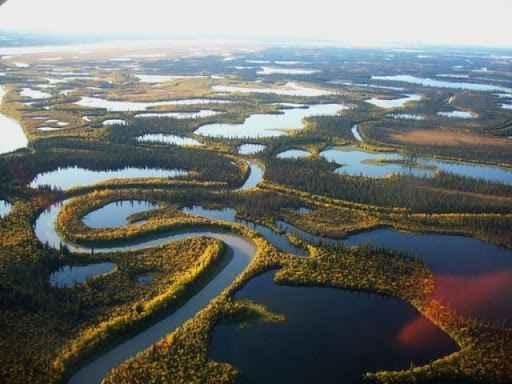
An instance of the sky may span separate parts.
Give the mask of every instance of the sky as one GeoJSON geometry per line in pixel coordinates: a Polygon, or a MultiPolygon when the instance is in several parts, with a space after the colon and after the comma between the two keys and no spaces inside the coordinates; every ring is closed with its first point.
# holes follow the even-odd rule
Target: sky
{"type": "Polygon", "coordinates": [[[163,34],[174,36],[200,36],[246,38],[258,38],[327,40],[356,45],[402,44],[492,45],[512,47],[512,1],[507,0],[305,0],[150,0],[9,0],[0,7],[0,29],[25,30],[43,32],[75,34],[137,33],[163,34]]]}

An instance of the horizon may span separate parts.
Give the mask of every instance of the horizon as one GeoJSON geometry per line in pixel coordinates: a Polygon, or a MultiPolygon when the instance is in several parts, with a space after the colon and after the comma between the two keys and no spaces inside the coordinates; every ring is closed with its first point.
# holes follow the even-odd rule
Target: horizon
{"type": "Polygon", "coordinates": [[[0,384],[128,384],[342,383],[347,384],[512,383],[512,45],[511,0],[434,1],[404,0],[293,3],[289,0],[171,2],[162,0],[0,0],[0,339],[0,384]]]}
{"type": "Polygon", "coordinates": [[[106,5],[97,0],[91,0],[85,4],[79,1],[48,0],[42,4],[33,0],[9,0],[0,7],[0,30],[72,37],[81,36],[93,37],[114,36],[122,39],[139,36],[157,39],[173,38],[177,39],[198,38],[271,42],[294,41],[301,43],[321,42],[336,45],[372,47],[409,46],[442,47],[447,46],[505,48],[512,48],[512,26],[507,21],[508,15],[512,14],[512,5],[503,0],[491,0],[485,3],[468,4],[458,0],[447,4],[437,0],[425,4],[415,1],[395,0],[381,4],[373,4],[368,0],[356,2],[351,0],[342,4],[330,4],[325,0],[319,0],[315,8],[295,6],[292,13],[292,2],[285,0],[276,5],[267,0],[260,1],[258,7],[245,7],[222,0],[213,4],[204,4],[194,1],[174,7],[160,0],[148,0],[143,9],[136,3],[122,5],[122,19],[112,23],[112,15],[119,13],[119,6],[113,3],[106,5]],[[172,12],[176,9],[189,17],[172,18],[172,12]],[[293,19],[283,20],[289,13],[293,15],[293,19]],[[245,17],[247,11],[254,15],[250,19],[245,17]],[[261,31],[261,21],[264,21],[265,31],[261,31]],[[75,18],[79,11],[81,18],[75,18]]]}

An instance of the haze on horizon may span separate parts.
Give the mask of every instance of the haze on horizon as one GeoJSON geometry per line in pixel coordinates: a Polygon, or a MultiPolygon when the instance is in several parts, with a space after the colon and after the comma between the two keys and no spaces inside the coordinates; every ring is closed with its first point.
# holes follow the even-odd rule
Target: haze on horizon
{"type": "Polygon", "coordinates": [[[512,46],[512,24],[509,19],[512,14],[512,2],[508,0],[448,0],[392,0],[386,1],[364,0],[348,0],[341,2],[325,0],[303,3],[287,0],[234,1],[230,0],[173,2],[166,0],[146,0],[142,2],[128,2],[116,0],[8,0],[0,9],[0,29],[73,34],[120,34],[125,33],[147,35],[221,37],[325,40],[356,45],[374,45],[398,43],[414,45],[421,44],[512,46]]]}

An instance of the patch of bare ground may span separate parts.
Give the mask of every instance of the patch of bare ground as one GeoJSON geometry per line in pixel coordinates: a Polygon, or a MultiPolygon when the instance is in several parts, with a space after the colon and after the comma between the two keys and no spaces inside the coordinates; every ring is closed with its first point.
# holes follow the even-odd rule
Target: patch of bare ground
{"type": "Polygon", "coordinates": [[[472,132],[440,128],[442,129],[420,129],[403,132],[404,131],[389,130],[388,135],[393,141],[405,144],[425,145],[434,146],[487,146],[499,148],[510,147],[510,141],[504,138],[495,137],[472,132]]]}

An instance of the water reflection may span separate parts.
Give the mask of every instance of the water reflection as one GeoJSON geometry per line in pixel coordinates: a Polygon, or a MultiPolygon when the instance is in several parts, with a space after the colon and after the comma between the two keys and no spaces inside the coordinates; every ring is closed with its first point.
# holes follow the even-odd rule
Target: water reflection
{"type": "Polygon", "coordinates": [[[412,102],[420,101],[423,97],[421,95],[411,94],[405,97],[394,99],[386,99],[374,98],[366,100],[366,102],[374,105],[380,108],[386,109],[399,108],[404,107],[407,103],[412,102]]]}
{"type": "Polygon", "coordinates": [[[204,78],[207,76],[197,75],[152,75],[142,74],[138,74],[136,75],[135,75],[141,82],[154,84],[166,82],[170,81],[188,79],[200,78],[204,78]]]}
{"type": "Polygon", "coordinates": [[[250,170],[249,175],[242,186],[238,191],[244,191],[252,189],[256,187],[263,179],[265,170],[261,165],[254,161],[250,161],[249,166],[250,170]]]}
{"type": "Polygon", "coordinates": [[[265,150],[266,149],[266,145],[254,144],[244,144],[240,146],[239,145],[238,152],[239,154],[244,155],[253,155],[261,152],[265,150]]]}
{"type": "Polygon", "coordinates": [[[133,200],[135,201],[119,201],[108,204],[99,209],[87,214],[83,219],[84,224],[89,227],[97,229],[100,228],[116,228],[130,224],[129,223],[129,217],[135,214],[152,210],[158,208],[158,205],[147,201],[133,200]]]}
{"type": "Polygon", "coordinates": [[[102,263],[92,264],[85,266],[65,266],[50,275],[50,285],[61,288],[66,287],[73,287],[79,284],[85,283],[89,279],[103,275],[112,272],[115,268],[114,264],[108,262],[102,263]]]}
{"type": "Polygon", "coordinates": [[[300,256],[306,256],[307,254],[304,250],[291,244],[286,233],[278,233],[265,226],[242,220],[236,220],[236,210],[231,208],[217,209],[211,209],[200,206],[192,206],[194,207],[184,208],[183,212],[192,215],[213,220],[220,220],[235,223],[240,223],[250,228],[264,237],[268,241],[282,251],[291,253],[300,256]]]}
{"type": "Polygon", "coordinates": [[[267,273],[250,281],[236,296],[266,305],[270,310],[287,316],[285,323],[266,323],[242,327],[231,325],[219,325],[214,330],[209,350],[211,359],[231,363],[241,370],[244,383],[296,383],[311,382],[334,383],[361,383],[363,374],[369,371],[407,369],[413,361],[418,366],[458,350],[453,341],[430,322],[422,317],[409,304],[393,299],[329,288],[295,287],[279,286],[273,283],[273,273],[267,273]],[[428,334],[428,343],[419,344],[410,339],[404,343],[403,330],[413,323],[421,324],[421,332],[428,334]]]}
{"type": "Polygon", "coordinates": [[[416,176],[432,176],[432,169],[424,169],[417,167],[399,163],[403,158],[399,153],[376,153],[366,152],[355,147],[349,146],[347,147],[336,147],[321,152],[320,155],[328,161],[334,162],[343,166],[335,171],[339,173],[355,176],[363,175],[369,177],[384,177],[393,174],[410,174],[416,176]]]}
{"type": "Polygon", "coordinates": [[[44,173],[38,174],[35,179],[31,182],[30,187],[35,188],[47,186],[57,189],[68,189],[76,187],[83,187],[112,179],[160,178],[184,176],[188,172],[181,170],[169,170],[153,168],[146,168],[128,167],[116,170],[100,171],[87,169],[79,167],[67,167],[65,168],[59,168],[56,170],[44,173]]]}
{"type": "Polygon", "coordinates": [[[465,119],[472,119],[476,117],[474,113],[473,112],[461,111],[451,111],[449,112],[438,112],[438,115],[444,117],[450,118],[465,119]]]}
{"type": "Polygon", "coordinates": [[[420,121],[425,120],[425,116],[413,114],[409,114],[404,113],[400,114],[390,114],[389,116],[396,120],[413,120],[420,121]]]}
{"type": "Polygon", "coordinates": [[[90,108],[103,108],[110,112],[133,112],[144,111],[152,107],[155,107],[169,105],[189,105],[212,104],[225,104],[231,101],[214,99],[192,99],[172,100],[157,102],[139,102],[119,101],[115,101],[92,97],[82,97],[76,104],[83,107],[90,108]]]}
{"type": "Polygon", "coordinates": [[[137,141],[143,143],[154,143],[171,144],[181,146],[200,146],[203,144],[198,141],[194,139],[187,137],[173,135],[167,134],[145,134],[147,135],[139,136],[136,139],[137,141]]]}
{"type": "Polygon", "coordinates": [[[285,75],[307,75],[317,73],[321,71],[315,69],[293,68],[286,68],[266,66],[262,66],[260,71],[257,71],[257,74],[262,75],[287,74],[285,75]]]}
{"type": "Polygon", "coordinates": [[[283,109],[281,114],[255,114],[246,119],[243,124],[208,124],[201,127],[195,131],[196,134],[205,136],[225,138],[257,138],[274,137],[286,135],[288,130],[298,130],[303,128],[303,120],[308,117],[323,115],[335,115],[346,107],[341,104],[323,104],[319,105],[313,105],[306,109],[301,108],[283,109]]]}
{"type": "Polygon", "coordinates": [[[4,218],[5,217],[11,212],[12,206],[9,202],[4,200],[0,200],[0,218],[4,218]]]}
{"type": "MultiPolygon", "coordinates": [[[[496,323],[510,322],[512,319],[512,307],[511,303],[512,293],[512,272],[509,265],[505,270],[486,273],[474,276],[440,275],[436,275],[436,288],[434,294],[435,299],[456,309],[459,313],[492,321],[496,323]]],[[[512,323],[508,323],[509,327],[512,323]]]]}
{"type": "Polygon", "coordinates": [[[311,153],[307,151],[303,150],[295,149],[291,149],[293,150],[289,150],[279,153],[276,158],[283,159],[296,159],[307,158],[311,156],[311,153]]]}
{"type": "Polygon", "coordinates": [[[354,245],[371,244],[375,246],[404,252],[424,260],[435,275],[436,283],[435,298],[457,310],[460,314],[473,316],[497,322],[511,318],[512,304],[512,251],[475,239],[466,237],[434,234],[425,234],[402,232],[390,229],[379,229],[350,236],[343,242],[347,245],[354,245]]]}
{"type": "Polygon", "coordinates": [[[49,98],[52,96],[51,94],[36,90],[35,90],[28,88],[23,88],[20,93],[20,96],[25,97],[36,99],[40,99],[49,98]]]}
{"type": "Polygon", "coordinates": [[[147,285],[153,282],[155,276],[153,274],[147,273],[149,274],[145,274],[137,276],[136,279],[137,283],[143,285],[147,285]]]}
{"type": "Polygon", "coordinates": [[[352,146],[330,148],[319,154],[327,160],[343,166],[335,171],[341,174],[346,174],[354,176],[383,177],[393,174],[408,174],[421,177],[432,177],[437,170],[461,176],[475,178],[497,183],[512,184],[512,170],[507,168],[489,165],[476,164],[428,158],[415,158],[413,163],[406,161],[407,159],[398,153],[387,153],[368,152],[352,146]]]}
{"type": "Polygon", "coordinates": [[[433,298],[455,309],[461,314],[498,322],[511,319],[512,307],[512,251],[476,239],[460,236],[403,232],[392,229],[379,229],[367,231],[350,236],[342,240],[323,237],[311,234],[281,220],[276,222],[280,229],[313,244],[318,244],[334,246],[352,246],[371,245],[378,248],[383,248],[402,252],[422,259],[435,274],[436,286],[433,298]]]}
{"type": "Polygon", "coordinates": [[[359,131],[359,125],[354,125],[351,130],[354,137],[358,142],[364,142],[364,141],[359,131]]]}
{"type": "MultiPolygon", "coordinates": [[[[0,112],[0,125],[2,128],[3,135],[2,136],[2,140],[0,140],[0,154],[8,153],[14,151],[18,149],[25,148],[28,144],[28,140],[21,125],[15,120],[6,116],[0,112]]],[[[3,103],[6,92],[4,87],[0,86],[0,106],[3,103]]]]}
{"type": "Polygon", "coordinates": [[[230,85],[218,85],[211,87],[215,92],[230,93],[263,93],[274,94],[284,96],[309,97],[317,97],[335,94],[335,92],[331,90],[313,87],[293,82],[287,82],[285,85],[268,87],[249,87],[230,85]]]}
{"type": "Polygon", "coordinates": [[[181,112],[151,113],[143,113],[135,115],[136,118],[146,118],[165,117],[177,119],[181,120],[182,119],[193,119],[210,117],[215,116],[222,113],[217,111],[211,110],[201,110],[194,112],[181,112]]]}
{"type": "Polygon", "coordinates": [[[126,125],[127,124],[125,120],[119,119],[110,119],[108,120],[103,121],[103,126],[124,125],[126,125]]]}
{"type": "Polygon", "coordinates": [[[470,90],[475,91],[498,92],[512,93],[512,88],[509,88],[495,85],[465,82],[445,81],[406,75],[397,75],[395,76],[372,76],[372,80],[402,82],[419,85],[426,87],[457,89],[470,90]]]}

